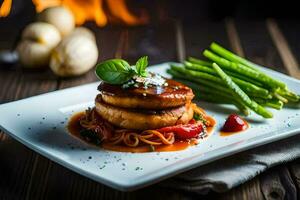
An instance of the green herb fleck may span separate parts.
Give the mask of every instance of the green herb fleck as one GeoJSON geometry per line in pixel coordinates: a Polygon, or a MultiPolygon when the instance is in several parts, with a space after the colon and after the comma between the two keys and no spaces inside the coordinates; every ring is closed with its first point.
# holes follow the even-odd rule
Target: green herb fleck
{"type": "Polygon", "coordinates": [[[208,123],[207,122],[206,119],[204,119],[203,115],[198,113],[194,113],[193,117],[196,121],[200,121],[204,124],[208,123]]]}

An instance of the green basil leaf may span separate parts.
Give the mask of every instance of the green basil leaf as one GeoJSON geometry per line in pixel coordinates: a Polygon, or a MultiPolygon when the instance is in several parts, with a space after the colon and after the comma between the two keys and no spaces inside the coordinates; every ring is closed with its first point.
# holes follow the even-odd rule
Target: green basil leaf
{"type": "Polygon", "coordinates": [[[137,60],[135,67],[136,65],[136,68],[138,75],[145,77],[147,76],[147,74],[146,70],[145,70],[148,65],[148,56],[144,56],[140,58],[139,57],[138,62],[137,60]]]}
{"type": "Polygon", "coordinates": [[[132,78],[135,74],[137,74],[136,70],[128,64],[129,63],[124,60],[120,59],[110,59],[112,60],[107,60],[101,63],[96,66],[96,75],[105,82],[112,84],[122,84],[126,82],[132,78]]]}

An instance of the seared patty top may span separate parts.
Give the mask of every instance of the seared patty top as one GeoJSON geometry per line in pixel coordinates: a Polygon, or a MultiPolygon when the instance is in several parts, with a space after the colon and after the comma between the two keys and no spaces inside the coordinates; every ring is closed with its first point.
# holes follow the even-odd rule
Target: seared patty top
{"type": "Polygon", "coordinates": [[[120,107],[131,108],[159,109],[181,106],[191,101],[194,96],[193,91],[188,87],[183,84],[176,81],[170,79],[166,79],[166,84],[159,86],[152,86],[145,87],[141,84],[124,89],[122,85],[114,85],[103,82],[101,82],[98,88],[104,98],[103,99],[106,103],[120,107]],[[121,101],[126,100],[127,101],[121,101]]]}

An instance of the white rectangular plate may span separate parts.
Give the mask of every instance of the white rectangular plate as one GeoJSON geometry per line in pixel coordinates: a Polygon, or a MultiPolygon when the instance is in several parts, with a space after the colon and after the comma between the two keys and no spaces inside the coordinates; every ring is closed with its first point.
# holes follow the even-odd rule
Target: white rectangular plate
{"type": "MultiPolygon", "coordinates": [[[[67,133],[66,128],[67,121],[73,113],[84,110],[89,106],[93,106],[93,102],[97,92],[98,82],[86,85],[49,93],[6,104],[0,105],[0,127],[7,133],[25,145],[48,158],[78,173],[104,184],[123,191],[133,190],[159,181],[166,178],[212,161],[250,148],[294,135],[300,132],[300,109],[284,108],[282,111],[272,110],[275,118],[267,120],[263,119],[255,114],[247,117],[250,127],[247,131],[230,136],[224,137],[220,136],[218,131],[223,124],[228,114],[236,112],[235,108],[230,106],[222,106],[200,102],[201,106],[211,115],[215,117],[218,122],[215,132],[206,140],[197,145],[182,151],[172,152],[130,153],[112,152],[90,146],[74,138],[67,133]]],[[[300,94],[300,81],[279,73],[266,69],[262,69],[267,73],[276,78],[286,82],[290,89],[300,94]]],[[[150,71],[157,72],[164,76],[169,77],[165,71],[168,66],[167,62],[150,68],[150,71]]]]}

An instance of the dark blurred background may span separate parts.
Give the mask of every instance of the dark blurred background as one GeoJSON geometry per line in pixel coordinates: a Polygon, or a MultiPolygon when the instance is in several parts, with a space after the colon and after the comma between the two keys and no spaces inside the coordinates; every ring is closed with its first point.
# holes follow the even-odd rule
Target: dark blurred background
{"type": "MultiPolygon", "coordinates": [[[[127,0],[126,2],[130,10],[138,13],[141,8],[147,11],[148,15],[152,18],[152,22],[155,22],[158,18],[165,17],[180,19],[192,23],[198,20],[221,20],[229,16],[234,18],[259,19],[271,17],[273,18],[286,19],[299,19],[300,15],[298,4],[298,1],[287,0],[283,1],[273,1],[251,0],[229,0],[225,1],[211,0],[127,0]]],[[[3,30],[4,25],[8,25],[14,22],[20,24],[25,24],[35,19],[35,9],[31,0],[12,0],[12,6],[10,14],[6,17],[0,18],[1,28],[3,30]]],[[[4,0],[0,0],[0,5],[1,5],[4,0]]],[[[50,1],[52,0],[45,0],[50,1]]]]}
{"type": "MultiPolygon", "coordinates": [[[[124,0],[127,6],[130,13],[136,16],[141,16],[146,15],[148,19],[147,24],[149,28],[158,25],[161,27],[170,24],[167,22],[179,21],[186,26],[189,25],[198,29],[207,29],[206,24],[213,22],[222,22],[228,17],[232,18],[236,21],[247,21],[247,25],[251,27],[251,21],[264,21],[268,18],[274,18],[285,22],[281,23],[283,28],[289,27],[291,24],[298,25],[297,21],[300,17],[298,2],[290,0],[280,1],[245,0],[229,0],[225,1],[211,0],[124,0]]],[[[71,1],[71,0],[11,0],[12,4],[10,14],[4,17],[0,17],[0,33],[2,37],[0,39],[0,50],[5,49],[14,49],[15,45],[12,44],[12,40],[17,42],[21,31],[26,25],[35,20],[36,16],[36,11],[34,2],[71,1]]],[[[104,10],[109,16],[109,11],[106,4],[108,0],[72,0],[79,4],[87,3],[95,1],[102,1],[104,10]]],[[[109,22],[106,27],[119,27],[131,28],[125,23],[119,23],[109,22]]],[[[96,25],[94,21],[88,21],[85,25],[94,30],[98,30],[103,28],[96,25]]],[[[150,28],[142,38],[151,38],[152,33],[150,28]]],[[[250,30],[254,33],[259,35],[258,28],[252,27],[250,30]]],[[[295,31],[288,38],[294,38],[298,37],[295,31]]],[[[5,1],[0,0],[0,6],[5,1]]],[[[148,47],[149,42],[146,41],[148,47]]],[[[114,1],[119,2],[123,0],[114,1]]]]}
{"type": "MultiPolygon", "coordinates": [[[[133,10],[134,5],[140,7],[144,7],[148,9],[153,9],[156,7],[161,7],[172,16],[187,19],[193,18],[194,20],[201,19],[221,19],[227,16],[239,17],[248,18],[263,18],[268,17],[291,18],[299,18],[300,13],[299,12],[298,1],[289,0],[281,1],[273,1],[251,0],[229,0],[225,1],[211,0],[128,0],[126,1],[130,6],[133,10]]],[[[34,12],[34,6],[31,0],[13,0],[12,12],[10,17],[16,17],[22,14],[28,14],[23,18],[29,18],[32,16],[31,13],[34,12]]],[[[0,0],[1,5],[4,0],[0,0]]],[[[1,22],[4,20],[2,18],[1,22]]],[[[52,0],[45,0],[50,1],[52,0]]]]}

